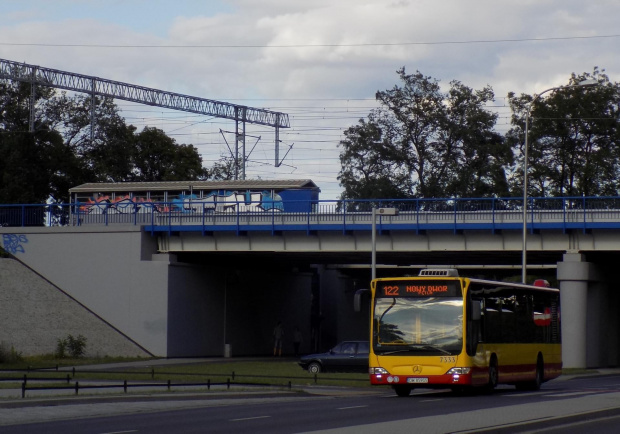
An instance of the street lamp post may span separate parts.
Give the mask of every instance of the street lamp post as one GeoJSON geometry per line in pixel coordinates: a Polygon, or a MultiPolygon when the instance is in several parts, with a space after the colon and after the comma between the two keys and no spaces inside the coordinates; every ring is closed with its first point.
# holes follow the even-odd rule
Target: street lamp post
{"type": "Polygon", "coordinates": [[[529,128],[531,113],[534,103],[544,94],[551,91],[575,87],[598,85],[598,81],[593,79],[588,79],[572,85],[552,87],[543,91],[535,96],[533,100],[530,102],[526,111],[525,126],[524,158],[523,169],[523,196],[522,219],[522,283],[526,283],[527,271],[526,272],[527,264],[527,184],[528,162],[529,128]]]}
{"type": "Polygon", "coordinates": [[[371,280],[374,280],[376,277],[376,218],[377,214],[381,216],[394,216],[398,215],[398,209],[394,208],[380,208],[372,207],[372,216],[371,245],[372,243],[371,252],[371,280]]]}

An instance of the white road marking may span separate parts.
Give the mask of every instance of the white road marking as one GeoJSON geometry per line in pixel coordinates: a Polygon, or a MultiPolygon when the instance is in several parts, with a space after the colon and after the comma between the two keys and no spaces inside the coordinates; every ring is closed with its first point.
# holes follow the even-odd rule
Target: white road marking
{"type": "Polygon", "coordinates": [[[546,395],[544,396],[551,397],[558,397],[575,396],[592,394],[598,392],[590,391],[586,391],[582,392],[570,392],[566,393],[552,394],[546,395]]]}
{"type": "Polygon", "coordinates": [[[251,420],[262,419],[266,418],[270,418],[272,416],[265,415],[267,416],[260,416],[243,418],[233,419],[229,420],[232,422],[242,421],[251,420]]]}
{"type": "Polygon", "coordinates": [[[120,431],[114,432],[100,433],[103,434],[122,434],[138,432],[138,430],[129,430],[125,431],[120,431]]]}
{"type": "Polygon", "coordinates": [[[347,407],[337,408],[337,410],[344,410],[360,408],[365,408],[369,406],[367,405],[362,405],[358,406],[353,406],[347,407]]]}

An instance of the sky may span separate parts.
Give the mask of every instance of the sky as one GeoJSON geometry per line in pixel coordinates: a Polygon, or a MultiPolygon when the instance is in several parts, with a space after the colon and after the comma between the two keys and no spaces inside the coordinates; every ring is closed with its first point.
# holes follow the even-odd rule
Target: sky
{"type": "MultiPolygon", "coordinates": [[[[174,0],[1,0],[0,5],[0,58],[225,102],[288,113],[291,127],[280,131],[280,157],[286,156],[276,168],[274,129],[250,124],[246,125],[247,179],[312,179],[321,189],[321,199],[336,199],[342,191],[337,179],[340,167],[339,153],[343,132],[376,108],[375,93],[399,85],[397,70],[403,66],[409,74],[418,71],[439,81],[445,90],[454,79],[476,90],[491,85],[497,99],[488,107],[499,114],[498,131],[509,129],[510,112],[505,102],[508,92],[533,94],[568,83],[571,73],[591,72],[595,66],[603,69],[613,82],[620,82],[620,0],[518,0],[174,0]]],[[[207,168],[228,152],[234,141],[234,121],[116,101],[128,124],[161,128],[179,143],[196,145],[207,168]]]]}

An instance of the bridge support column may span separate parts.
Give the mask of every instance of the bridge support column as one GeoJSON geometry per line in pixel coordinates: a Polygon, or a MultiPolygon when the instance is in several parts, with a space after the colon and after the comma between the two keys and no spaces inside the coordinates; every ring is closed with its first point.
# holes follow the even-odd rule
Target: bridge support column
{"type": "Polygon", "coordinates": [[[561,311],[562,351],[563,367],[568,368],[587,368],[587,355],[588,343],[587,339],[588,285],[594,277],[593,264],[584,261],[584,256],[579,253],[569,252],[564,254],[562,262],[558,262],[557,274],[561,295],[561,311]]]}

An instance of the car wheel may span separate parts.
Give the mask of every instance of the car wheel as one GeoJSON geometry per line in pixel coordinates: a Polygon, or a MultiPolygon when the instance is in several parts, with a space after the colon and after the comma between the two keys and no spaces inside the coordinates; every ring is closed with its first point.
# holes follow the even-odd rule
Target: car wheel
{"type": "Polygon", "coordinates": [[[314,362],[310,363],[307,369],[309,373],[316,374],[320,373],[322,369],[321,370],[321,365],[317,362],[314,362]]]}

